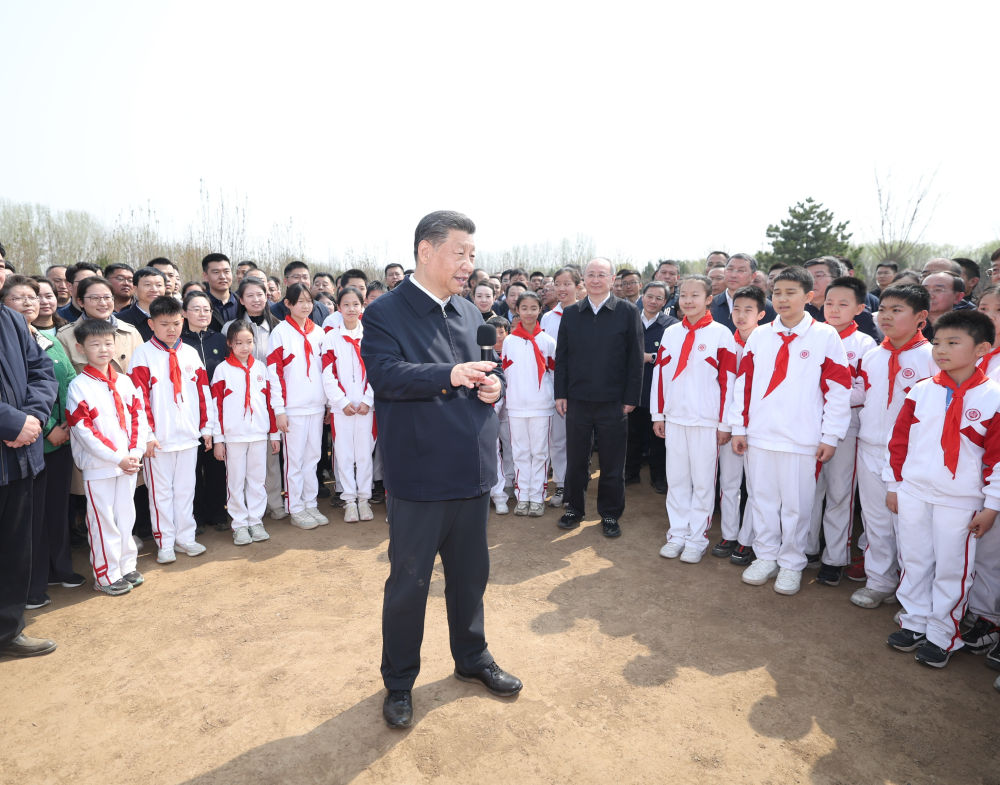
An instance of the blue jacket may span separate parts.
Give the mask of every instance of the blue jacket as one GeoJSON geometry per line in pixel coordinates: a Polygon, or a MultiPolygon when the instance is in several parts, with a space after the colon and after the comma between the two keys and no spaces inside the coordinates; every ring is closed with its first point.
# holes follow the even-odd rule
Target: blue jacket
{"type": "Polygon", "coordinates": [[[484,322],[477,308],[466,299],[453,295],[443,309],[407,279],[365,309],[361,352],[375,396],[375,416],[384,464],[385,490],[400,498],[415,501],[436,501],[480,497],[496,483],[498,422],[494,407],[477,400],[478,390],[451,386],[450,377],[453,365],[482,359],[476,332],[484,322]]]}
{"type": "MultiPolygon", "coordinates": [[[[27,415],[33,415],[44,425],[48,420],[58,393],[58,385],[55,378],[53,362],[41,348],[29,332],[24,317],[4,306],[0,306],[0,440],[15,440],[24,425],[27,415]]],[[[15,450],[0,442],[0,486],[5,486],[11,482],[36,476],[44,467],[43,450],[44,439],[39,438],[32,444],[15,450]]]]}
{"type": "MultiPolygon", "coordinates": [[[[733,323],[725,291],[724,291],[714,297],[710,307],[713,320],[722,324],[735,334],[736,330],[735,324],[733,323]]],[[[765,316],[759,324],[763,325],[771,322],[777,317],[770,300],[768,298],[765,302],[765,316]]],[[[681,314],[677,314],[679,319],[681,314]]]]}

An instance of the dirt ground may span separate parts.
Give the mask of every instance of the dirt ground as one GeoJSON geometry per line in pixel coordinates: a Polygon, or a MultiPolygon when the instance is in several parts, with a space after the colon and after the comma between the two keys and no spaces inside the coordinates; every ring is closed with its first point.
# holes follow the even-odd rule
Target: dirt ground
{"type": "MultiPolygon", "coordinates": [[[[373,522],[300,531],[284,523],[268,523],[271,541],[237,549],[227,533],[205,533],[206,555],[160,567],[148,549],[139,559],[147,583],[122,599],[101,596],[88,587],[53,590],[53,605],[29,614],[28,633],[57,639],[60,649],[45,658],[0,662],[0,770],[3,783],[100,783],[155,785],[227,783],[748,783],[763,784],[999,783],[1000,779],[1000,698],[982,658],[960,653],[943,672],[925,667],[885,646],[896,605],[865,612],[848,603],[856,583],[824,588],[807,571],[802,592],[791,598],[740,583],[740,569],[709,555],[697,566],[659,558],[665,523],[663,498],[644,485],[631,487],[620,540],[605,540],[593,516],[576,532],[559,531],[553,509],[540,519],[493,516],[490,523],[492,574],[486,598],[487,639],[500,664],[521,677],[526,686],[517,700],[502,700],[451,676],[440,564],[431,588],[421,673],[414,691],[415,727],[391,732],[381,721],[380,640],[381,592],[387,569],[384,506],[373,522]]],[[[83,551],[76,568],[87,573],[83,551]]]]}

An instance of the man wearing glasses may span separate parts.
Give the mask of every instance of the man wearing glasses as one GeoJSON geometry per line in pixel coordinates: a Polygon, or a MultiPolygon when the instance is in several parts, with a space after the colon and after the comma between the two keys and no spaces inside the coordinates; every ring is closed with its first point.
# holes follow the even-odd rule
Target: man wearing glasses
{"type": "Polygon", "coordinates": [[[111,283],[115,300],[115,313],[125,310],[132,304],[133,296],[133,275],[134,271],[129,265],[121,263],[111,263],[104,268],[104,277],[111,283]]]}

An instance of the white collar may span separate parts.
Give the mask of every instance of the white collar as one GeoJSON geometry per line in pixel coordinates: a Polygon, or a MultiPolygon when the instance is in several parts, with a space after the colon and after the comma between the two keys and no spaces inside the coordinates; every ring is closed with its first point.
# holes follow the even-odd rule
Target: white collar
{"type": "Polygon", "coordinates": [[[601,307],[610,300],[611,295],[610,293],[599,303],[595,304],[593,300],[588,295],[587,299],[591,309],[596,316],[601,307]]]}
{"type": "Polygon", "coordinates": [[[451,294],[447,298],[443,300],[432,293],[424,286],[420,282],[415,275],[411,275],[410,280],[419,290],[423,292],[441,307],[443,313],[445,307],[451,298],[451,294]]]}

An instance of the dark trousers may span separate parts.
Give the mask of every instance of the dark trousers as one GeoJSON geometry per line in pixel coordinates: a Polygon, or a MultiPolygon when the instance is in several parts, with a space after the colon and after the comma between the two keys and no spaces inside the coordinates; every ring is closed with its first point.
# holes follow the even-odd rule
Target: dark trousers
{"type": "Polygon", "coordinates": [[[227,485],[225,463],[216,459],[211,451],[206,452],[203,445],[199,443],[196,468],[196,479],[193,514],[198,525],[204,526],[228,522],[225,506],[227,497],[227,485]]]}
{"type": "Polygon", "coordinates": [[[664,439],[657,437],[653,431],[650,408],[638,406],[628,416],[627,451],[625,465],[625,477],[639,476],[641,466],[643,445],[648,445],[649,451],[648,459],[651,481],[665,481],[665,444],[664,439]]]}
{"type": "Polygon", "coordinates": [[[33,479],[18,479],[0,487],[0,646],[7,644],[19,635],[24,627],[24,613],[30,577],[33,487],[33,479]]]}
{"type": "Polygon", "coordinates": [[[567,467],[564,487],[567,507],[581,514],[585,513],[585,496],[589,478],[589,463],[592,442],[596,439],[599,447],[598,453],[600,473],[598,488],[598,511],[601,517],[620,518],[625,508],[624,480],[624,468],[627,438],[627,422],[621,402],[593,402],[570,399],[567,406],[566,424],[567,432],[567,467]]]}
{"type": "Polygon", "coordinates": [[[41,599],[47,592],[49,580],[60,581],[69,577],[73,572],[69,543],[68,506],[73,463],[71,447],[67,444],[56,451],[44,454],[45,468],[35,479],[33,485],[32,534],[32,557],[28,598],[41,599]]]}
{"type": "Polygon", "coordinates": [[[486,533],[486,525],[489,509],[489,494],[474,498],[425,502],[406,500],[391,495],[387,497],[390,533],[389,549],[390,573],[385,585],[382,622],[383,648],[381,671],[385,686],[391,690],[411,690],[420,669],[420,649],[423,637],[426,602],[436,554],[440,553],[445,576],[445,593],[451,651],[457,668],[467,672],[477,671],[494,661],[487,649],[484,634],[483,596],[489,575],[489,557],[486,533]]]}

